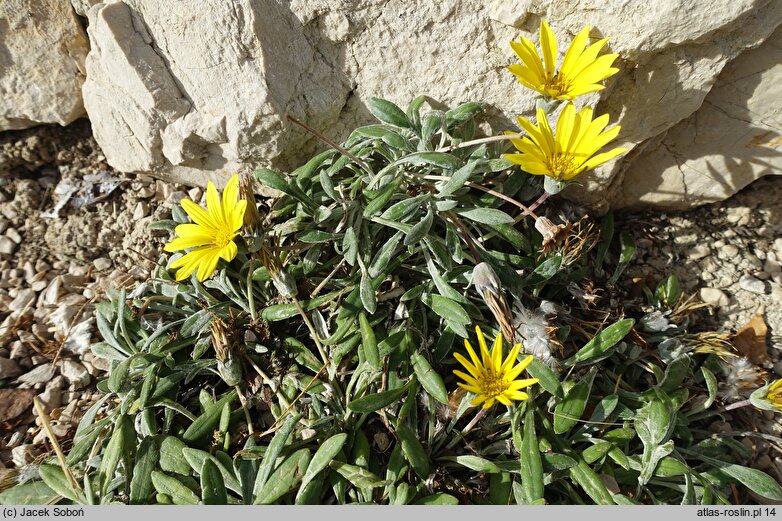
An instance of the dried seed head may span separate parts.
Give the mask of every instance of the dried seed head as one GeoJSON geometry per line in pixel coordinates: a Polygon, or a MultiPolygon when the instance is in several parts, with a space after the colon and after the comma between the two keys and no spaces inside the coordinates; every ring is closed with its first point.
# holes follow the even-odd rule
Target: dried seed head
{"type": "Polygon", "coordinates": [[[227,385],[232,386],[238,385],[243,379],[243,373],[240,359],[236,356],[235,347],[231,337],[231,331],[228,325],[224,321],[219,318],[215,318],[212,322],[211,329],[211,342],[216,354],[218,371],[227,385]]]}
{"type": "Polygon", "coordinates": [[[512,321],[512,315],[508,304],[503,293],[500,281],[496,274],[489,264],[485,263],[477,264],[473,270],[472,282],[477,291],[491,311],[499,325],[505,338],[512,339],[516,336],[512,321]]]}
{"type": "Polygon", "coordinates": [[[240,175],[239,187],[240,197],[247,201],[246,209],[243,220],[244,232],[250,235],[256,235],[261,229],[261,218],[259,214],[253,188],[253,179],[251,175],[247,174],[240,175]]]}

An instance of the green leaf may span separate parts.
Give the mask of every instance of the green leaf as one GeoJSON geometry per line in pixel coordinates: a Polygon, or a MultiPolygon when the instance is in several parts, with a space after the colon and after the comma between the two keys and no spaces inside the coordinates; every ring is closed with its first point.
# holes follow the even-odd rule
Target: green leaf
{"type": "Polygon", "coordinates": [[[341,450],[348,436],[345,432],[333,436],[323,442],[318,448],[306,470],[299,490],[299,496],[310,481],[329,465],[341,450]]]}
{"type": "Polygon", "coordinates": [[[160,459],[160,448],[158,438],[149,436],[143,439],[139,446],[130,484],[130,491],[129,500],[130,504],[146,504],[150,497],[154,489],[151,479],[151,474],[160,459]]]}
{"type": "Polygon", "coordinates": [[[554,430],[556,434],[562,434],[568,432],[580,419],[585,409],[587,401],[589,397],[591,386],[591,382],[585,382],[583,381],[578,383],[568,392],[563,400],[556,405],[554,415],[554,430]]]}
{"type": "Polygon", "coordinates": [[[576,363],[580,363],[599,356],[615,345],[629,333],[635,323],[634,319],[625,319],[617,322],[608,327],[597,334],[570,359],[564,361],[563,365],[570,367],[576,363]]]}
{"type": "Polygon", "coordinates": [[[690,357],[686,354],[678,357],[671,362],[666,368],[663,380],[659,386],[662,390],[668,393],[672,393],[679,388],[689,373],[690,361],[690,357]]]}
{"type": "Polygon", "coordinates": [[[189,426],[183,434],[182,438],[187,444],[194,445],[199,445],[209,440],[212,436],[215,428],[219,422],[223,407],[227,404],[231,404],[237,398],[236,391],[232,389],[224,396],[212,405],[189,426]]]}
{"type": "Polygon", "coordinates": [[[611,448],[613,447],[612,443],[605,441],[599,442],[585,449],[582,453],[582,457],[586,463],[590,464],[596,461],[606,455],[611,448]]]}
{"type": "Polygon", "coordinates": [[[456,210],[456,213],[473,221],[483,224],[492,225],[509,224],[514,223],[515,219],[506,213],[496,209],[490,208],[481,208],[479,207],[466,210],[456,210]]]}
{"type": "Polygon", "coordinates": [[[464,308],[456,302],[452,300],[437,294],[432,294],[427,303],[436,314],[447,321],[452,321],[461,324],[468,324],[472,321],[464,308]]]}
{"type": "Polygon", "coordinates": [[[40,505],[51,504],[57,498],[58,494],[45,483],[41,481],[30,481],[19,484],[0,492],[0,505],[40,505]]]}
{"type": "Polygon", "coordinates": [[[180,333],[182,337],[189,337],[198,335],[208,327],[211,322],[213,317],[211,312],[209,310],[203,309],[189,316],[183,323],[180,329],[180,333]]]}
{"type": "Polygon", "coordinates": [[[365,271],[361,276],[360,285],[360,298],[364,309],[371,314],[375,313],[377,306],[377,297],[375,289],[373,286],[371,278],[365,271]]]}
{"type": "Polygon", "coordinates": [[[527,406],[524,423],[521,452],[521,464],[522,494],[526,503],[528,504],[544,498],[544,489],[542,463],[535,426],[534,405],[530,402],[527,406]]]}
{"type": "Polygon", "coordinates": [[[78,495],[71,485],[63,471],[58,465],[43,464],[38,467],[39,474],[41,478],[48,487],[59,495],[69,499],[77,503],[81,502],[78,495]]]}
{"type": "Polygon", "coordinates": [[[331,242],[342,237],[342,235],[337,233],[332,233],[319,230],[309,230],[297,235],[297,239],[303,243],[314,244],[329,242],[331,242]]]}
{"type": "Polygon", "coordinates": [[[601,221],[600,230],[600,237],[595,258],[595,267],[598,271],[602,266],[603,260],[612,240],[614,232],[614,216],[612,211],[609,211],[603,218],[601,221]]]}
{"type": "Polygon", "coordinates": [[[775,479],[763,472],[759,470],[735,464],[729,463],[706,456],[702,454],[695,454],[696,457],[720,469],[720,471],[734,479],[739,483],[744,485],[755,493],[772,500],[777,501],[782,501],[782,489],[775,479]]]}
{"type": "Polygon", "coordinates": [[[183,450],[188,446],[179,439],[174,436],[165,436],[160,443],[159,454],[160,452],[160,467],[162,471],[186,475],[190,473],[191,469],[184,457],[183,450]]]}
{"type": "Polygon", "coordinates": [[[370,413],[381,409],[395,402],[400,399],[402,395],[407,391],[407,385],[396,389],[381,392],[364,396],[360,398],[352,400],[348,405],[348,409],[354,412],[361,413],[370,413]]]}
{"type": "Polygon", "coordinates": [[[464,186],[464,183],[469,180],[477,164],[477,161],[471,161],[456,171],[437,193],[437,197],[444,198],[449,196],[464,186]]]}
{"type": "Polygon", "coordinates": [[[418,380],[427,392],[438,401],[444,404],[448,404],[448,393],[441,377],[432,367],[423,355],[420,352],[416,351],[411,354],[411,361],[418,380]]]}
{"type": "Polygon", "coordinates": [[[457,463],[472,470],[479,472],[494,473],[499,473],[503,470],[493,462],[481,457],[472,455],[461,455],[454,458],[457,463]]]}
{"type": "Polygon", "coordinates": [[[717,396],[718,388],[718,384],[716,378],[712,372],[707,368],[705,366],[701,366],[701,371],[704,377],[707,387],[709,395],[707,400],[702,407],[707,410],[714,402],[717,396]]]}
{"type": "Polygon", "coordinates": [[[539,379],[539,385],[549,393],[561,399],[564,395],[562,389],[558,376],[554,371],[538,359],[534,357],[527,368],[527,372],[534,378],[539,379]]]}
{"type": "Polygon", "coordinates": [[[419,222],[412,226],[406,235],[403,244],[407,246],[416,243],[425,237],[429,232],[433,223],[434,214],[432,208],[430,207],[424,217],[419,222]]]}
{"type": "Polygon", "coordinates": [[[228,504],[228,498],[222,474],[215,463],[209,459],[205,459],[200,473],[203,505],[223,505],[228,504]]]}
{"type": "Polygon", "coordinates": [[[403,128],[410,128],[411,124],[406,115],[398,106],[389,101],[378,98],[372,97],[367,100],[367,107],[376,118],[384,123],[403,128]]]}
{"type": "Polygon", "coordinates": [[[656,290],[656,295],[659,301],[663,302],[670,307],[674,306],[679,300],[681,296],[681,293],[679,281],[677,274],[674,272],[659,284],[656,290]]]}
{"type": "Polygon", "coordinates": [[[461,167],[463,163],[460,159],[450,154],[439,152],[416,152],[404,157],[397,162],[402,163],[409,163],[415,165],[432,165],[442,169],[455,170],[461,167]]]}
{"type": "Polygon", "coordinates": [[[446,117],[448,120],[449,124],[465,122],[473,117],[483,111],[483,104],[474,102],[466,102],[446,112],[446,117]]]}
{"type": "Polygon", "coordinates": [[[181,452],[187,462],[194,471],[199,472],[204,466],[207,461],[213,462],[216,469],[220,471],[223,487],[227,487],[238,494],[242,494],[242,488],[240,482],[234,475],[231,468],[227,466],[216,457],[205,451],[192,448],[186,448],[181,452]]]}
{"type": "Polygon", "coordinates": [[[375,369],[378,370],[382,368],[380,357],[378,350],[376,336],[364,312],[359,314],[359,323],[364,353],[368,363],[375,369]]]}
{"type": "Polygon", "coordinates": [[[623,232],[620,237],[621,248],[620,253],[620,258],[615,271],[611,278],[609,280],[609,284],[615,284],[621,274],[635,256],[636,250],[636,246],[631,234],[627,232],[623,232]]]}
{"type": "Polygon", "coordinates": [[[367,218],[373,216],[384,208],[398,190],[403,179],[401,176],[393,180],[383,187],[376,193],[374,198],[366,205],[363,211],[363,217],[367,218]]]}
{"type": "Polygon", "coordinates": [[[426,479],[430,473],[430,466],[429,459],[423,446],[419,440],[417,434],[401,421],[397,421],[396,428],[396,433],[400,440],[402,445],[402,449],[407,459],[418,476],[422,479],[426,479]]]}
{"type": "Polygon", "coordinates": [[[152,471],[151,476],[152,482],[158,493],[170,496],[174,504],[181,505],[197,505],[200,499],[187,487],[183,483],[177,479],[164,473],[157,471],[152,471]]]}
{"type": "Polygon", "coordinates": [[[254,175],[260,184],[267,186],[289,195],[300,202],[311,208],[315,208],[318,206],[305,193],[294,184],[289,183],[279,174],[269,169],[262,168],[255,171],[254,175]]]}
{"type": "Polygon", "coordinates": [[[275,471],[271,474],[253,504],[271,504],[287,493],[293,490],[301,480],[305,473],[310,461],[310,451],[303,447],[284,460],[275,471]]]}
{"type": "Polygon", "coordinates": [[[269,444],[265,453],[254,484],[254,494],[259,497],[260,492],[264,488],[277,460],[285,446],[287,440],[293,431],[295,426],[301,417],[301,413],[294,416],[289,416],[281,428],[277,431],[269,444]]]}
{"type": "Polygon", "coordinates": [[[387,481],[380,478],[365,468],[349,464],[339,461],[334,460],[328,465],[350,482],[357,487],[361,488],[368,487],[377,487],[386,485],[387,481]]]}

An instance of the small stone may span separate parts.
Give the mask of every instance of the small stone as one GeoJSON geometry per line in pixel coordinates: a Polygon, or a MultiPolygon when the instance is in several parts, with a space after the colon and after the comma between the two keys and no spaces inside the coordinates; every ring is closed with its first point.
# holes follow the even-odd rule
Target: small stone
{"type": "Polygon", "coordinates": [[[782,360],[775,362],[773,366],[774,371],[777,375],[778,376],[782,377],[782,360]]]}
{"type": "Polygon", "coordinates": [[[710,255],[710,250],[706,245],[698,244],[691,249],[688,254],[688,258],[692,260],[698,260],[706,257],[710,255]]]}
{"type": "Polygon", "coordinates": [[[718,257],[721,259],[732,260],[736,260],[739,253],[739,249],[735,246],[731,244],[727,244],[721,248],[718,252],[718,257]]]}
{"type": "MultiPolygon", "coordinates": [[[[94,266],[97,271],[104,271],[110,268],[112,264],[110,259],[105,257],[101,257],[94,260],[93,263],[94,266]]],[[[135,220],[135,215],[134,218],[135,220]]]]}
{"type": "Polygon", "coordinates": [[[18,376],[22,374],[22,370],[18,366],[16,362],[7,358],[0,358],[0,379],[7,378],[13,378],[18,376]]]}
{"type": "Polygon", "coordinates": [[[48,263],[45,261],[41,259],[40,259],[36,261],[35,266],[35,270],[38,272],[47,272],[51,270],[52,266],[48,263]]]}
{"type": "Polygon", "coordinates": [[[13,313],[21,313],[30,307],[36,299],[35,291],[30,288],[24,288],[17,293],[16,297],[9,305],[9,310],[13,313]]]}
{"type": "Polygon", "coordinates": [[[775,258],[771,260],[770,256],[767,257],[763,266],[763,271],[770,274],[782,272],[782,268],[775,258]]]}
{"type": "Polygon", "coordinates": [[[39,395],[39,398],[43,407],[46,412],[49,412],[56,408],[60,407],[62,403],[62,389],[65,380],[61,375],[49,381],[46,385],[44,392],[39,395]]]}
{"type": "Polygon", "coordinates": [[[27,373],[19,377],[17,381],[31,385],[42,383],[50,382],[54,376],[56,371],[51,363],[45,363],[47,364],[39,365],[27,373]]]}
{"type": "MultiPolygon", "coordinates": [[[[778,285],[778,283],[772,285],[771,293],[772,299],[775,302],[782,302],[782,286],[778,285]]],[[[782,376],[782,373],[779,374],[782,376]]]]}
{"type": "Polygon", "coordinates": [[[72,360],[64,360],[60,368],[61,373],[72,387],[74,391],[81,389],[90,383],[90,375],[86,368],[81,364],[72,360]]]}
{"type": "Polygon", "coordinates": [[[774,240],[773,247],[778,257],[782,257],[782,238],[778,238],[774,240]]]}
{"type": "Polygon", "coordinates": [[[197,203],[199,202],[203,194],[203,190],[199,187],[194,187],[188,191],[188,197],[193,201],[197,203]]]}
{"type": "Polygon", "coordinates": [[[17,246],[17,244],[7,237],[3,235],[4,236],[0,236],[0,254],[4,254],[9,255],[13,254],[17,246]]]}
{"type": "Polygon", "coordinates": [[[35,458],[34,445],[32,444],[24,444],[13,448],[11,451],[12,458],[11,458],[14,465],[19,468],[33,462],[35,458]]]}
{"type": "Polygon", "coordinates": [[[706,288],[701,288],[699,293],[701,300],[705,303],[721,307],[729,305],[730,299],[726,293],[719,289],[715,288],[705,287],[706,288]]]}
{"type": "Polygon", "coordinates": [[[7,237],[14,242],[14,243],[19,244],[22,242],[22,238],[18,231],[14,228],[8,228],[5,232],[5,236],[7,237]]]}
{"type": "Polygon", "coordinates": [[[770,279],[771,275],[768,273],[764,271],[759,271],[761,272],[755,272],[754,275],[756,278],[762,281],[766,281],[770,279]]]}
{"type": "Polygon", "coordinates": [[[145,185],[136,192],[136,196],[140,198],[144,198],[144,199],[152,197],[155,193],[155,191],[153,187],[149,185],[145,185]]]}
{"type": "Polygon", "coordinates": [[[145,202],[139,201],[136,206],[133,213],[133,220],[137,221],[147,216],[149,212],[149,205],[145,202]]]}
{"type": "Polygon", "coordinates": [[[34,292],[38,293],[44,290],[48,285],[48,281],[44,280],[39,280],[32,283],[31,288],[34,292]]]}
{"type": "Polygon", "coordinates": [[[743,289],[752,293],[759,294],[765,294],[766,290],[765,283],[753,276],[748,274],[744,274],[739,280],[739,286],[743,289]]]}
{"type": "Polygon", "coordinates": [[[178,203],[183,199],[187,198],[187,194],[183,192],[179,191],[172,191],[166,198],[166,202],[173,204],[178,203]]]}
{"type": "Polygon", "coordinates": [[[768,470],[772,468],[773,464],[771,459],[768,454],[763,454],[755,460],[756,466],[762,470],[768,470]]]}
{"type": "Polygon", "coordinates": [[[49,283],[44,293],[43,302],[46,305],[51,306],[56,304],[60,296],[62,287],[62,276],[55,276],[49,283]]]}

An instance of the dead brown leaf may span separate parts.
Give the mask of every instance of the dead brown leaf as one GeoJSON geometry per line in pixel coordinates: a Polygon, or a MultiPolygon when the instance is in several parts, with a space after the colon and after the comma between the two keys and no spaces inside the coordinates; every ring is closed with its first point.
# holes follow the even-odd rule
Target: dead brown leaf
{"type": "Polygon", "coordinates": [[[767,346],[767,338],[768,329],[762,312],[753,317],[737,332],[733,338],[733,344],[738,351],[749,359],[754,364],[758,365],[762,364],[768,359],[767,346]]]}
{"type": "Polygon", "coordinates": [[[30,389],[0,389],[0,422],[8,422],[19,416],[25,412],[30,410],[33,402],[33,398],[36,394],[34,390],[30,389]]]}

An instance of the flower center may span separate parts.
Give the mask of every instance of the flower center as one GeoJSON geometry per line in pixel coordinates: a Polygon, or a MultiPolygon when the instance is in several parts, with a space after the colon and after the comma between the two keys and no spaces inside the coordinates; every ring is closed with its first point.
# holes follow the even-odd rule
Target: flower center
{"type": "Polygon", "coordinates": [[[231,242],[235,235],[227,230],[218,230],[214,237],[214,245],[221,248],[226,246],[227,244],[231,242]]]}
{"type": "Polygon", "coordinates": [[[562,74],[556,74],[552,77],[548,77],[544,85],[545,90],[555,94],[555,96],[558,95],[566,94],[570,87],[570,83],[562,74]]]}
{"type": "Polygon", "coordinates": [[[501,394],[507,390],[507,385],[502,374],[497,374],[491,370],[487,370],[483,373],[481,381],[482,394],[492,398],[501,394]]]}
{"type": "Polygon", "coordinates": [[[566,177],[574,172],[576,168],[574,157],[572,155],[564,153],[556,153],[549,160],[549,169],[559,179],[566,177]]]}

